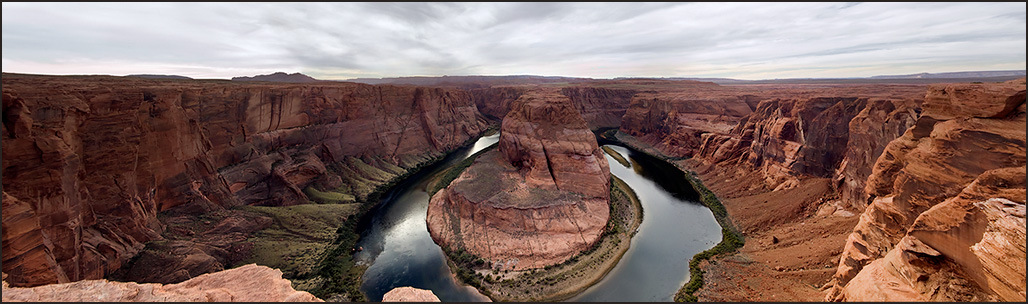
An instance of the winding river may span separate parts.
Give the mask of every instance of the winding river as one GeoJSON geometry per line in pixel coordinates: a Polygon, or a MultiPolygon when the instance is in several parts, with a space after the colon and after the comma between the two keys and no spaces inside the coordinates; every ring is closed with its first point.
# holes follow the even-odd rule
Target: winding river
{"type": "MultiPolygon", "coordinates": [[[[696,195],[677,169],[657,159],[614,144],[607,144],[631,161],[631,166],[626,168],[607,154],[611,172],[629,184],[640,198],[644,211],[644,219],[628,250],[615,268],[599,282],[568,301],[673,301],[674,293],[688,280],[688,262],[693,255],[714,246],[721,238],[720,229],[711,212],[697,200],[696,195]]],[[[356,255],[358,263],[370,265],[362,279],[361,291],[365,293],[369,301],[381,301],[384,294],[395,287],[409,286],[431,290],[444,302],[471,302],[488,300],[475,289],[461,284],[449,272],[442,249],[432,241],[427,229],[426,218],[429,195],[425,190],[429,177],[457,163],[474,153],[498,141],[498,134],[479,138],[473,146],[460,149],[438,163],[422,170],[400,183],[386,194],[360,227],[362,238],[359,245],[365,249],[356,255]]]]}

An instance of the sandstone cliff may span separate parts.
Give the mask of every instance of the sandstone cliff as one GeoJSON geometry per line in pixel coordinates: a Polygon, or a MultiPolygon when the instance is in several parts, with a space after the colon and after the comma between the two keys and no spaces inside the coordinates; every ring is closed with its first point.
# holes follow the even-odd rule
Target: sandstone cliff
{"type": "Polygon", "coordinates": [[[430,201],[427,221],[432,238],[443,247],[456,251],[465,251],[485,259],[496,269],[529,269],[560,263],[594,244],[601,235],[609,217],[609,167],[585,121],[568,98],[554,91],[532,91],[523,95],[513,103],[502,123],[499,148],[483,154],[446,188],[435,194],[430,201]]]}
{"type": "MultiPolygon", "coordinates": [[[[635,89],[607,88],[584,84],[576,86],[560,88],[560,93],[570,99],[571,103],[581,114],[590,129],[595,130],[601,128],[619,127],[623,116],[628,108],[633,96],[639,91],[635,89]]],[[[532,86],[521,86],[517,87],[496,87],[470,90],[479,109],[484,114],[499,119],[505,117],[511,109],[513,102],[528,92],[553,89],[532,86]]]]}
{"type": "Polygon", "coordinates": [[[1025,301],[1024,241],[1025,167],[1025,81],[1021,79],[998,84],[961,84],[931,87],[926,95],[922,113],[913,127],[888,145],[875,164],[865,187],[872,201],[864,212],[845,245],[828,299],[863,301],[886,299],[979,301],[986,300],[1025,301]]]}
{"type": "Polygon", "coordinates": [[[21,301],[34,302],[324,302],[307,292],[294,290],[288,280],[282,278],[282,273],[276,269],[250,264],[233,269],[202,275],[181,283],[168,285],[156,284],[141,284],[129,282],[117,282],[105,280],[84,280],[71,283],[53,284],[29,288],[9,287],[6,279],[3,283],[3,302],[17,302],[21,301]]]}
{"type": "Polygon", "coordinates": [[[719,92],[713,93],[706,90],[688,91],[655,91],[639,93],[633,97],[620,126],[620,130],[649,143],[669,156],[678,157],[690,157],[702,146],[703,134],[727,134],[745,116],[752,112],[752,106],[758,98],[751,95],[734,96],[719,92]]]}
{"type": "Polygon", "coordinates": [[[3,74],[3,268],[12,287],[103,278],[138,252],[146,241],[159,239],[163,227],[156,214],[175,208],[179,213],[200,214],[238,205],[293,205],[310,201],[349,202],[365,200],[375,188],[479,135],[487,125],[468,92],[434,88],[377,86],[349,83],[283,84],[222,81],[174,81],[102,76],[47,76],[3,74]]]}

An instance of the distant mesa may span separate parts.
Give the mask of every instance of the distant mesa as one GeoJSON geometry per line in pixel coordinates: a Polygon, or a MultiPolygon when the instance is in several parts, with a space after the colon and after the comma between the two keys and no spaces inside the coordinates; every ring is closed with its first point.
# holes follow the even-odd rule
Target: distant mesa
{"type": "Polygon", "coordinates": [[[321,80],[319,80],[301,73],[295,73],[289,74],[282,72],[276,72],[276,73],[265,75],[259,75],[251,77],[243,76],[230,78],[233,81],[255,81],[278,82],[298,83],[317,82],[321,80]]]}
{"type": "Polygon", "coordinates": [[[922,78],[932,78],[936,79],[953,78],[974,78],[997,77],[1009,77],[1026,76],[1026,70],[1006,70],[1004,71],[972,71],[958,72],[936,73],[924,73],[901,75],[882,75],[869,77],[873,79],[899,79],[922,78]]]}
{"type": "Polygon", "coordinates": [[[149,79],[173,79],[190,80],[194,78],[185,76],[175,75],[171,75],[149,74],[132,74],[130,75],[126,75],[126,77],[146,78],[149,79]]]}

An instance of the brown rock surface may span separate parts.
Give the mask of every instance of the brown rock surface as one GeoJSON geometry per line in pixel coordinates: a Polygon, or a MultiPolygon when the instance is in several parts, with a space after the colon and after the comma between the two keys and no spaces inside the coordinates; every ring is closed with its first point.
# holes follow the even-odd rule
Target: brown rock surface
{"type": "Polygon", "coordinates": [[[871,273],[878,272],[893,252],[905,250],[899,246],[901,240],[911,237],[939,252],[940,259],[952,266],[939,268],[930,264],[910,263],[893,267],[904,273],[939,273],[943,276],[963,277],[971,280],[966,289],[949,292],[932,290],[932,285],[908,278],[906,285],[919,295],[929,299],[973,297],[979,300],[996,295],[1007,301],[1024,301],[1024,294],[1023,267],[1011,271],[996,261],[1024,255],[1023,246],[1006,246],[1002,249],[996,248],[998,239],[1017,239],[1018,231],[1000,228],[1008,221],[999,221],[999,215],[990,220],[976,204],[993,199],[1005,199],[1014,205],[1024,205],[1025,155],[1025,96],[1024,79],[997,84],[961,84],[931,87],[923,104],[924,111],[914,126],[888,145],[876,164],[865,188],[874,201],[864,212],[849,238],[840,260],[839,268],[833,279],[834,285],[828,296],[829,300],[856,300],[880,297],[862,285],[865,281],[850,282],[863,274],[868,265],[877,265],[866,270],[871,273]],[[983,236],[990,226],[994,233],[988,240],[983,236]]]}
{"type": "Polygon", "coordinates": [[[427,220],[432,239],[448,250],[466,250],[492,263],[493,267],[505,269],[529,269],[560,263],[594,244],[601,235],[609,217],[609,167],[585,121],[566,97],[553,91],[534,91],[521,96],[512,106],[502,124],[499,149],[482,154],[477,160],[446,188],[435,194],[430,201],[427,220]]]}
{"type": "Polygon", "coordinates": [[[154,80],[132,77],[88,76],[45,76],[3,74],[3,148],[4,236],[3,267],[13,287],[101,278],[118,268],[148,241],[159,239],[163,228],[156,214],[174,208],[183,213],[199,214],[237,205],[294,205],[312,200],[305,190],[334,191],[362,201],[381,184],[472,139],[486,128],[469,92],[434,88],[376,86],[348,83],[286,84],[199,80],[154,80]],[[8,205],[19,212],[7,212],[8,205]]]}
{"type": "Polygon", "coordinates": [[[71,283],[52,284],[28,288],[10,287],[6,281],[3,282],[3,301],[54,302],[323,302],[307,292],[293,290],[290,281],[282,278],[282,273],[278,270],[254,264],[249,264],[232,269],[202,275],[177,284],[166,285],[150,283],[144,284],[103,280],[84,280],[71,283]]]}
{"type": "Polygon", "coordinates": [[[702,133],[727,134],[739,121],[742,117],[751,113],[753,109],[750,104],[756,97],[749,95],[734,96],[731,92],[715,87],[693,91],[652,91],[639,93],[634,96],[620,126],[621,131],[634,136],[654,146],[670,156],[681,157],[691,156],[701,147],[702,133]],[[711,92],[712,88],[718,90],[711,92]]]}
{"type": "Polygon", "coordinates": [[[398,287],[391,290],[383,295],[382,302],[440,302],[439,298],[430,290],[420,289],[408,286],[406,287],[398,287]]]}

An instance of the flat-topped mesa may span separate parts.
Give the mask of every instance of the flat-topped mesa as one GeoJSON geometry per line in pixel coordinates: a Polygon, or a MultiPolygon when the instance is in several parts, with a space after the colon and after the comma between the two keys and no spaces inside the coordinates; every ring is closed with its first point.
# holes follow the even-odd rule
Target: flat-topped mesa
{"type": "Polygon", "coordinates": [[[446,188],[435,194],[430,201],[427,218],[430,234],[437,243],[449,250],[458,251],[462,250],[489,261],[493,268],[518,270],[544,267],[560,263],[588,248],[598,241],[609,218],[609,166],[586,123],[567,97],[555,92],[530,92],[516,100],[502,122],[499,149],[484,153],[446,188]]]}
{"type": "Polygon", "coordinates": [[[549,91],[527,93],[513,103],[511,110],[502,121],[499,148],[509,162],[524,173],[527,183],[531,186],[546,189],[556,189],[579,193],[587,196],[606,198],[609,194],[609,167],[599,148],[595,138],[585,121],[566,96],[549,91]]]}

